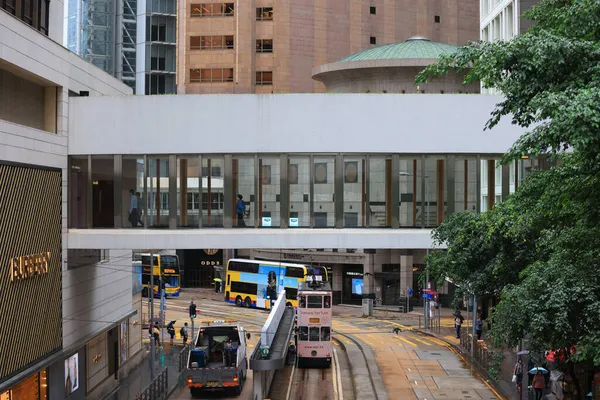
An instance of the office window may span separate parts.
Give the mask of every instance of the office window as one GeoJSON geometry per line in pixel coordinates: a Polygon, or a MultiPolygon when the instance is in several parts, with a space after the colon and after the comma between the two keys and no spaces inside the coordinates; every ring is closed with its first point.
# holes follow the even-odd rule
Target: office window
{"type": "Polygon", "coordinates": [[[203,3],[199,4],[191,4],[191,17],[209,17],[234,16],[234,3],[203,3]]]}
{"type": "Polygon", "coordinates": [[[33,9],[34,7],[33,0],[21,0],[21,19],[28,24],[33,26],[33,14],[34,16],[33,9]]]}
{"type": "MultiPolygon", "coordinates": [[[[39,0],[38,13],[38,30],[48,36],[49,18],[49,4],[50,0],[39,0]]],[[[11,0],[7,0],[8,3],[11,0]]],[[[14,0],[11,1],[14,3],[14,0]]]]}
{"type": "Polygon", "coordinates": [[[234,35],[228,35],[224,36],[190,36],[190,48],[193,49],[211,50],[220,49],[234,49],[234,35]]]}
{"type": "Polygon", "coordinates": [[[434,18],[435,23],[440,23],[440,16],[436,15],[434,18]]]}
{"type": "Polygon", "coordinates": [[[11,14],[14,15],[16,14],[16,0],[3,0],[0,4],[1,7],[11,14]]]}
{"type": "Polygon", "coordinates": [[[256,85],[272,85],[273,83],[273,72],[271,71],[257,71],[256,74],[256,85]]]}
{"type": "Polygon", "coordinates": [[[199,82],[203,83],[220,82],[233,82],[233,68],[215,68],[211,69],[190,69],[190,82],[199,82]]]}
{"type": "Polygon", "coordinates": [[[370,14],[375,15],[376,15],[376,7],[372,6],[370,8],[370,14]]]}
{"type": "Polygon", "coordinates": [[[376,37],[371,36],[370,39],[370,44],[375,45],[376,43],[376,37]]]}
{"type": "Polygon", "coordinates": [[[259,53],[272,53],[273,51],[273,40],[271,39],[257,39],[256,42],[256,51],[259,53]]]}
{"type": "Polygon", "coordinates": [[[273,20],[273,7],[258,7],[256,10],[256,20],[259,21],[264,21],[273,20]]]}

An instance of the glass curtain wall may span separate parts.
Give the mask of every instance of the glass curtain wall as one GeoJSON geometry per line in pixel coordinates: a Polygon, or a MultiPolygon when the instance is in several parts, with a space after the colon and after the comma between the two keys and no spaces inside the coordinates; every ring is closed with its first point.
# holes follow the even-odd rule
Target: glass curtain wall
{"type": "Polygon", "coordinates": [[[200,176],[201,174],[200,161],[198,156],[177,157],[177,226],[181,227],[198,228],[200,224],[200,203],[201,199],[200,186],[200,176]]]}
{"type": "Polygon", "coordinates": [[[202,227],[224,227],[224,160],[223,156],[203,156],[202,161],[202,227]]]}
{"type": "Polygon", "coordinates": [[[147,226],[155,228],[168,228],[169,224],[169,162],[168,157],[163,156],[159,157],[155,156],[148,156],[147,163],[148,172],[146,181],[148,206],[147,226]]]}
{"type": "Polygon", "coordinates": [[[422,226],[427,227],[435,227],[441,224],[446,213],[446,185],[445,158],[439,157],[425,157],[425,174],[423,178],[424,192],[425,192],[423,208],[423,213],[421,216],[422,226]]]}
{"type": "Polygon", "coordinates": [[[144,227],[147,223],[147,196],[144,185],[145,171],[145,165],[144,156],[123,156],[122,161],[122,183],[121,188],[122,216],[122,227],[129,228],[144,227]]]}
{"type": "Polygon", "coordinates": [[[363,157],[357,157],[349,156],[344,158],[343,167],[343,193],[344,227],[362,227],[366,226],[366,159],[363,157]]]}
{"type": "Polygon", "coordinates": [[[311,223],[311,212],[310,208],[311,196],[311,179],[310,156],[298,156],[288,158],[288,173],[289,195],[289,228],[300,227],[310,227],[311,223]]]}
{"type": "Polygon", "coordinates": [[[421,157],[401,157],[399,163],[399,197],[400,201],[399,210],[399,221],[400,227],[418,227],[418,218],[421,211],[419,206],[422,198],[421,179],[421,157]]]}
{"type": "Polygon", "coordinates": [[[115,189],[114,166],[114,157],[112,156],[92,156],[92,227],[97,228],[114,228],[114,207],[115,189]]]}
{"type": "Polygon", "coordinates": [[[313,177],[314,189],[313,208],[314,228],[335,227],[335,206],[334,202],[335,196],[335,157],[319,157],[315,156],[313,163],[313,177]]]}
{"type": "Polygon", "coordinates": [[[261,227],[280,227],[280,158],[270,157],[261,157],[259,160],[259,177],[258,181],[259,189],[258,191],[259,195],[257,208],[259,213],[259,221],[261,227]]]}
{"type": "Polygon", "coordinates": [[[70,158],[69,195],[69,227],[74,228],[88,228],[87,218],[88,216],[87,204],[90,197],[88,182],[89,184],[88,175],[89,171],[88,164],[88,156],[73,156],[70,158]]]}
{"type": "Polygon", "coordinates": [[[369,203],[367,212],[370,216],[369,227],[391,227],[391,208],[392,204],[391,193],[392,189],[391,185],[392,179],[391,173],[392,171],[391,164],[391,157],[385,157],[371,156],[369,159],[369,172],[368,179],[369,203]]]}
{"type": "Polygon", "coordinates": [[[232,214],[234,219],[233,222],[233,227],[255,227],[256,205],[255,166],[255,156],[240,156],[233,158],[233,203],[234,211],[232,214]],[[242,196],[241,200],[245,203],[245,212],[240,217],[237,212],[236,205],[240,199],[239,196],[242,196]],[[243,222],[239,220],[242,218],[243,222]]]}
{"type": "Polygon", "coordinates": [[[472,211],[477,211],[477,161],[475,157],[457,157],[455,161],[455,211],[458,212],[467,210],[472,211]]]}

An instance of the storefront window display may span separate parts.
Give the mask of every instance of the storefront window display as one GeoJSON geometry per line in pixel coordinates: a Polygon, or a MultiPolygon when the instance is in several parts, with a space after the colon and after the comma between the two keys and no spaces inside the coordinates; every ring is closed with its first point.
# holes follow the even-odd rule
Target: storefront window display
{"type": "Polygon", "coordinates": [[[47,370],[44,370],[31,376],[5,392],[0,394],[0,400],[46,400],[48,397],[47,370]]]}

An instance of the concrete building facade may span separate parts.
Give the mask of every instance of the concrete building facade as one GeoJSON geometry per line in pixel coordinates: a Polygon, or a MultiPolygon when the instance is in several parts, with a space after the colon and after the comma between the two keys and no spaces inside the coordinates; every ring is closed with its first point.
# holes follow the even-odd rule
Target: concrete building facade
{"type": "Polygon", "coordinates": [[[478,38],[478,0],[425,1],[399,0],[390,1],[374,0],[370,3],[359,0],[346,0],[327,3],[288,0],[212,1],[185,0],[181,2],[178,14],[178,93],[198,94],[213,93],[304,93],[325,91],[322,83],[311,80],[311,71],[316,66],[336,61],[348,55],[375,45],[400,42],[416,35],[425,36],[434,41],[459,45],[478,38]]]}
{"type": "Polygon", "coordinates": [[[22,0],[15,10],[6,8],[17,2],[3,2],[0,11],[0,193],[2,236],[0,241],[1,293],[0,318],[5,321],[0,328],[0,398],[29,399],[79,399],[99,397],[117,385],[117,378],[135,363],[141,348],[141,324],[136,322],[137,295],[132,294],[131,250],[98,249],[68,252],[68,166],[69,106],[73,98],[80,96],[126,95],[132,92],[130,88],[61,46],[64,18],[62,1],[34,2],[22,0]],[[119,348],[118,357],[113,357],[115,346],[119,348]],[[34,18],[28,18],[25,10],[30,10],[34,18]],[[47,11],[44,25],[40,17],[47,11]]]}

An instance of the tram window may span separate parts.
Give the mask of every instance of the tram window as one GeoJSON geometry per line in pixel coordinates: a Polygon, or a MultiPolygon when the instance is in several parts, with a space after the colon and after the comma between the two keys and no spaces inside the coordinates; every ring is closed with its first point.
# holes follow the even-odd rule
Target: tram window
{"type": "Polygon", "coordinates": [[[308,327],[304,326],[300,326],[302,327],[299,327],[299,340],[302,341],[308,341],[308,327]]]}
{"type": "Polygon", "coordinates": [[[310,296],[309,294],[308,299],[308,308],[323,308],[323,300],[322,296],[310,296]]]}
{"type": "Polygon", "coordinates": [[[321,327],[321,341],[329,341],[330,339],[330,327],[321,327]]]}
{"type": "Polygon", "coordinates": [[[331,297],[329,296],[324,296],[324,308],[330,308],[331,302],[331,297]]]}
{"type": "Polygon", "coordinates": [[[310,327],[309,334],[309,341],[319,341],[320,339],[320,328],[318,327],[310,327]]]}
{"type": "Polygon", "coordinates": [[[304,296],[299,296],[299,300],[300,308],[306,308],[306,297],[304,296]]]}

